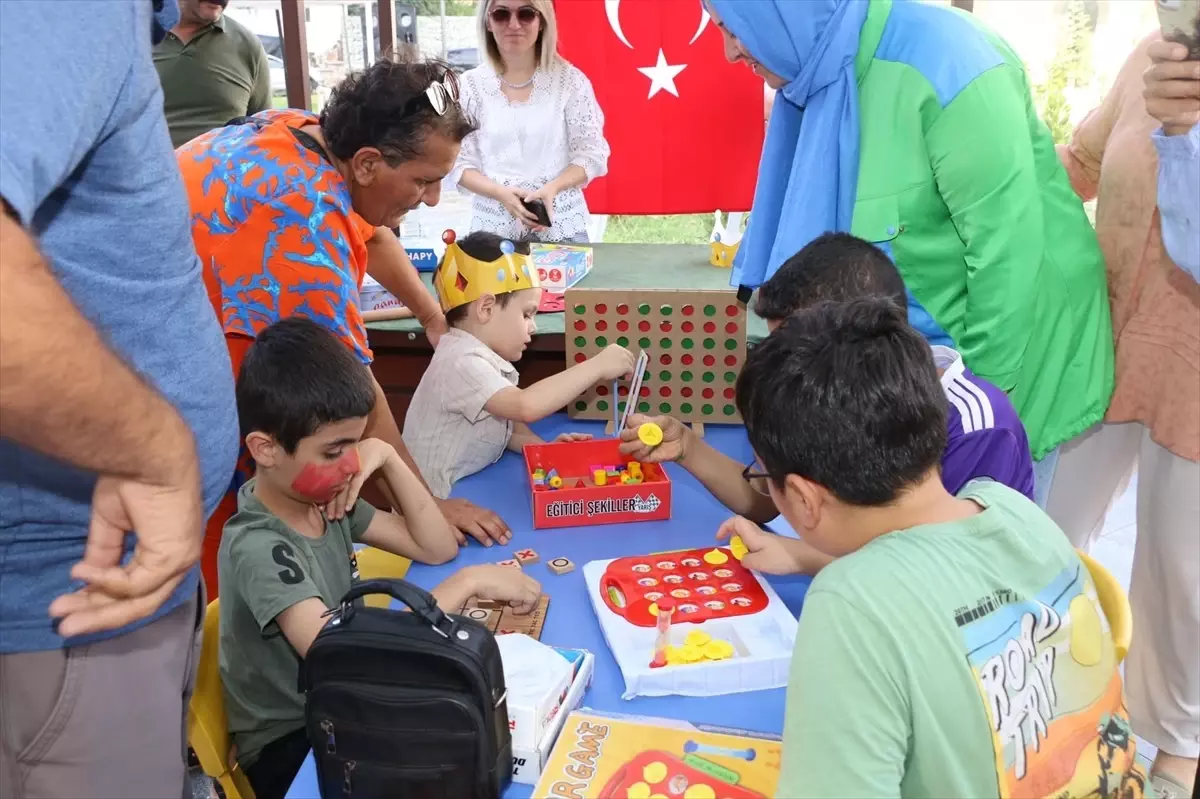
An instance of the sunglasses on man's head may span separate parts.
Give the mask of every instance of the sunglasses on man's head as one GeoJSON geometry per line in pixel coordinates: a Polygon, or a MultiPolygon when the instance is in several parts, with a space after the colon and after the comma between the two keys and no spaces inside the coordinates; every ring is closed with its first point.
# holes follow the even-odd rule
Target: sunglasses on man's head
{"type": "MultiPolygon", "coordinates": [[[[516,18],[521,25],[530,25],[540,16],[539,12],[531,6],[526,5],[519,8],[515,11],[516,18]]],[[[493,9],[490,13],[491,19],[496,23],[501,25],[508,24],[514,13],[513,10],[505,6],[500,6],[493,9]]]]}
{"type": "Polygon", "coordinates": [[[441,79],[434,79],[423,93],[412,98],[407,102],[402,115],[406,116],[417,111],[423,99],[427,101],[436,114],[443,116],[451,106],[459,102],[459,86],[457,76],[452,70],[446,70],[441,79]]]}

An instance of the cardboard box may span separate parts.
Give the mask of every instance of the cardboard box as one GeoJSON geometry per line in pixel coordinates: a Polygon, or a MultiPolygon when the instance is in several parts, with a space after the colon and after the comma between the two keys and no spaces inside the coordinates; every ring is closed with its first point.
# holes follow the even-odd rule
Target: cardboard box
{"type": "Polygon", "coordinates": [[[593,263],[593,251],[591,247],[535,243],[531,247],[531,256],[542,288],[548,292],[562,293],[583,279],[591,270],[593,263]]]}
{"type": "Polygon", "coordinates": [[[594,672],[595,655],[585,650],[557,649],[560,653],[575,663],[574,675],[568,692],[536,746],[524,747],[513,744],[513,782],[532,785],[537,782],[568,715],[580,707],[587,690],[590,686],[594,672]]]}
{"type": "Polygon", "coordinates": [[[547,729],[551,727],[570,689],[575,671],[568,671],[563,677],[560,684],[546,687],[539,700],[535,705],[525,705],[517,701],[510,695],[507,701],[509,727],[514,748],[532,749],[541,741],[547,729]]]}
{"type": "Polygon", "coordinates": [[[556,443],[526,446],[524,451],[532,498],[534,527],[538,529],[670,519],[672,482],[659,464],[641,464],[643,479],[641,483],[621,484],[618,478],[607,477],[605,486],[597,485],[593,480],[594,467],[627,467],[633,459],[619,453],[619,439],[600,439],[588,441],[556,443]],[[546,485],[536,485],[533,474],[539,468],[548,474],[553,468],[562,479],[562,487],[556,490],[546,485]]]}
{"type": "Polygon", "coordinates": [[[360,312],[365,312],[406,307],[403,302],[399,300],[369,275],[365,275],[360,289],[359,306],[360,312]]]}

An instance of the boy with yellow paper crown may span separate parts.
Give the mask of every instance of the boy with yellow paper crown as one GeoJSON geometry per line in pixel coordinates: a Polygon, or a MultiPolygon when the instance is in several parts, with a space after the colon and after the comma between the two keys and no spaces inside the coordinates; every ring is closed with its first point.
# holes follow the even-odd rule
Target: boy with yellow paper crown
{"type": "MultiPolygon", "coordinates": [[[[528,426],[570,403],[595,384],[632,373],[636,358],[625,348],[613,344],[594,357],[522,389],[513,362],[519,360],[537,329],[534,320],[542,294],[527,243],[514,243],[490,233],[474,232],[459,242],[447,230],[445,255],[432,280],[450,329],[441,340],[409,406],[402,435],[405,443],[435,497],[447,498],[454,483],[496,461],[506,448],[519,453],[525,445],[542,441],[528,426]]],[[[556,440],[582,440],[591,436],[565,433],[556,440]]]]}

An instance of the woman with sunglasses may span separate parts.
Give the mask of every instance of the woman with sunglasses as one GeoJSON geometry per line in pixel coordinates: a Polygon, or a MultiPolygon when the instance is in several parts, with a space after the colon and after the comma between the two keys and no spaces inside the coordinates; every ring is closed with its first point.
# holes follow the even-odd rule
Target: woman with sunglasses
{"type": "MultiPolygon", "coordinates": [[[[192,231],[211,301],[221,321],[235,374],[257,333],[274,322],[295,315],[308,317],[334,332],[368,369],[373,358],[358,303],[360,284],[367,271],[396,294],[429,326],[445,322],[438,306],[411,265],[391,228],[420,204],[437,205],[442,180],[454,164],[462,141],[475,127],[458,103],[456,75],[440,62],[402,63],[383,61],[341,82],[320,115],[294,109],[271,110],[233,121],[188,143],[176,152],[192,210],[192,231]]],[[[202,565],[210,597],[218,596],[216,558],[224,522],[236,509],[236,490],[250,475],[250,461],[243,448],[233,486],[207,525],[202,565]]],[[[481,539],[507,539],[508,530],[495,514],[458,499],[441,502],[442,512],[454,526],[481,539]]],[[[391,443],[417,475],[381,387],[372,377],[378,398],[366,434],[391,443]]]]}
{"type": "Polygon", "coordinates": [[[481,230],[512,238],[532,237],[551,242],[586,242],[589,214],[581,188],[606,172],[610,149],[603,135],[604,118],[587,76],[556,54],[557,28],[551,0],[482,0],[478,5],[479,35],[487,56],[485,63],[463,75],[463,105],[479,124],[479,130],[466,138],[450,180],[474,196],[471,231],[481,230]]]}

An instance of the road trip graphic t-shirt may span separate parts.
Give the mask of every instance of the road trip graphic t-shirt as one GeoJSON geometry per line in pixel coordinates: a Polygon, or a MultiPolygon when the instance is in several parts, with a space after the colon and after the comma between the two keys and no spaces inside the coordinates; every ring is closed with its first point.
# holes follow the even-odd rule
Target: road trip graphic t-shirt
{"type": "Polygon", "coordinates": [[[985,509],[959,522],[921,526],[885,535],[822,570],[808,592],[800,619],[788,692],[779,796],[1029,797],[1115,796],[1131,799],[1147,794],[1145,773],[1137,763],[1114,646],[1090,576],[1061,531],[1029,500],[997,482],[975,481],[959,492],[985,509]]]}

